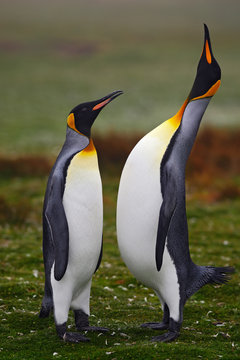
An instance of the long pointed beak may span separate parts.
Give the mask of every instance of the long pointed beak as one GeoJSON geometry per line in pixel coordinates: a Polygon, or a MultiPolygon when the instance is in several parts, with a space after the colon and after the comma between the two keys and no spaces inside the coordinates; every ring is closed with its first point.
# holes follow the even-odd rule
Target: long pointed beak
{"type": "Polygon", "coordinates": [[[207,61],[210,65],[212,63],[212,59],[214,58],[212,51],[210,38],[209,33],[209,32],[208,28],[206,24],[204,24],[204,30],[205,34],[204,41],[204,45],[203,49],[202,56],[205,55],[207,61]]]}
{"type": "Polygon", "coordinates": [[[119,90],[115,91],[104,97],[98,100],[96,105],[94,106],[92,110],[95,111],[93,110],[98,110],[102,108],[114,99],[120,95],[124,93],[122,92],[124,91],[119,90]]]}

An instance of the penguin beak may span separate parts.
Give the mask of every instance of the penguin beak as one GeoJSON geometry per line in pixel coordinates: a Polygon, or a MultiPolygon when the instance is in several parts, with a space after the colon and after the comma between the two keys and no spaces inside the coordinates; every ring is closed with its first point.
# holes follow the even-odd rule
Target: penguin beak
{"type": "Polygon", "coordinates": [[[213,55],[211,47],[210,36],[209,37],[209,32],[208,28],[206,24],[204,24],[204,30],[205,34],[204,45],[202,55],[203,58],[204,54],[208,64],[210,64],[212,63],[213,55]]]}
{"type": "Polygon", "coordinates": [[[114,92],[98,100],[96,105],[92,108],[93,111],[102,109],[102,108],[114,99],[120,95],[123,94],[123,91],[119,90],[118,91],[114,91],[114,92]]]}

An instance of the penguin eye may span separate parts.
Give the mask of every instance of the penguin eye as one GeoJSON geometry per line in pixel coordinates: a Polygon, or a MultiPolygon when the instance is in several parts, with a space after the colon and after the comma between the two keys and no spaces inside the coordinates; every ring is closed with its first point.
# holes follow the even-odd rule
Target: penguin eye
{"type": "Polygon", "coordinates": [[[83,107],[81,111],[84,111],[82,112],[87,111],[87,107],[83,107]]]}

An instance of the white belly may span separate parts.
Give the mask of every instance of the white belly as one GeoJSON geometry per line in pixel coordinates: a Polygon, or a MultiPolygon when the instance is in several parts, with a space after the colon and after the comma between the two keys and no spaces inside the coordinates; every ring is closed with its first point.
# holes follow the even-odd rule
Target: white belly
{"type": "Polygon", "coordinates": [[[121,177],[118,196],[117,211],[117,230],[118,242],[122,258],[135,277],[146,285],[156,290],[163,300],[173,291],[179,296],[177,275],[174,264],[169,254],[166,245],[164,250],[162,266],[160,272],[157,271],[155,257],[155,250],[159,217],[162,200],[160,178],[160,165],[163,154],[161,143],[157,138],[148,135],[141,140],[132,151],[126,163],[121,177]]]}
{"type": "Polygon", "coordinates": [[[66,272],[66,276],[71,278],[77,288],[91,279],[96,267],[100,253],[102,240],[103,220],[102,185],[97,163],[97,156],[93,154],[83,158],[80,153],[73,158],[68,169],[63,200],[63,204],[67,219],[69,230],[69,258],[66,272]]]}
{"type": "MultiPolygon", "coordinates": [[[[155,249],[159,211],[161,206],[162,200],[160,185],[160,163],[145,151],[144,141],[142,140],[143,144],[138,144],[130,155],[125,165],[121,178],[119,187],[117,209],[117,232],[120,251],[124,261],[130,270],[136,277],[147,285],[153,287],[151,275],[154,270],[155,262],[155,249]]],[[[154,151],[149,152],[154,154],[154,151]]]]}

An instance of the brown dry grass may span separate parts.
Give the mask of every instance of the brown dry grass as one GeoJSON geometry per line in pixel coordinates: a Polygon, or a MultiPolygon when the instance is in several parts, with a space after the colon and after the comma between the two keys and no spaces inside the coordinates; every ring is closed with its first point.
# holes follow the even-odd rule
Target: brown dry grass
{"type": "MultiPolygon", "coordinates": [[[[209,202],[235,198],[240,196],[239,175],[240,177],[240,130],[228,130],[224,129],[205,128],[199,134],[189,159],[187,166],[187,175],[188,191],[189,195],[198,193],[197,197],[209,202]]],[[[98,151],[100,167],[104,173],[111,173],[120,176],[121,170],[131,150],[143,135],[139,134],[125,136],[115,133],[110,133],[104,137],[99,135],[94,137],[94,142],[98,151]]],[[[0,171],[3,176],[44,176],[48,175],[55,159],[41,156],[22,155],[8,158],[0,155],[0,171]]]]}
{"type": "Polygon", "coordinates": [[[16,156],[18,155],[9,157],[4,156],[0,156],[0,172],[2,176],[37,176],[46,175],[50,172],[53,160],[43,156],[27,155],[16,156]]]}
{"type": "Polygon", "coordinates": [[[221,177],[225,179],[230,179],[232,176],[236,176],[240,174],[240,130],[220,130],[211,128],[207,128],[200,133],[194,146],[188,163],[187,172],[192,181],[203,184],[206,180],[207,184],[211,178],[221,177]]]}

